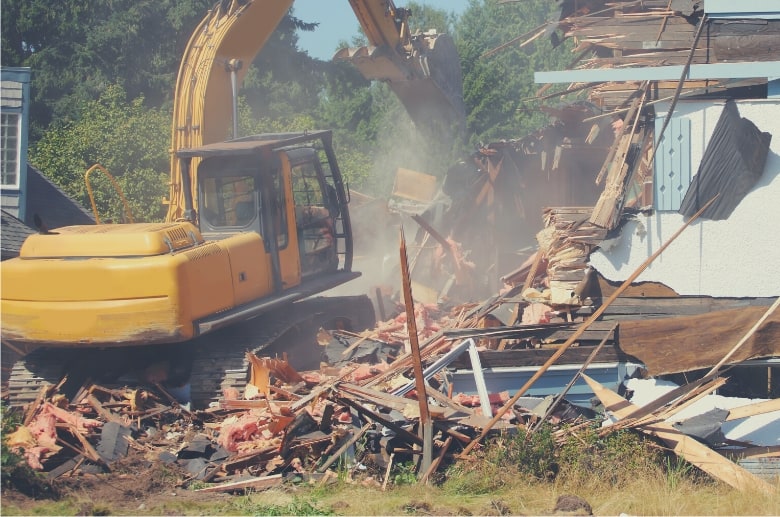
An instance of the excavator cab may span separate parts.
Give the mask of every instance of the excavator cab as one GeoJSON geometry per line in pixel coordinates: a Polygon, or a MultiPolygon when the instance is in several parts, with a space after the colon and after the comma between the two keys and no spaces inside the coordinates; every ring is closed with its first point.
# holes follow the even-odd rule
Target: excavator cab
{"type": "Polygon", "coordinates": [[[239,275],[232,279],[234,292],[250,289],[256,302],[195,322],[199,334],[239,318],[256,306],[262,311],[321,292],[356,278],[361,273],[351,272],[353,245],[346,192],[332,148],[330,130],[300,133],[264,134],[177,151],[184,186],[196,178],[197,206],[186,194],[191,188],[185,188],[185,216],[198,226],[205,241],[228,242],[233,236],[250,234],[259,240],[259,246],[244,259],[262,263],[260,279],[239,275]]]}
{"type": "Polygon", "coordinates": [[[268,255],[272,267],[275,290],[282,291],[307,279],[335,272],[341,267],[351,268],[352,243],[346,197],[339,170],[330,147],[330,131],[312,133],[256,135],[228,142],[181,150],[177,153],[183,173],[189,175],[197,158],[198,206],[188,212],[206,240],[214,240],[242,232],[254,232],[262,236],[264,253],[268,255]]]}

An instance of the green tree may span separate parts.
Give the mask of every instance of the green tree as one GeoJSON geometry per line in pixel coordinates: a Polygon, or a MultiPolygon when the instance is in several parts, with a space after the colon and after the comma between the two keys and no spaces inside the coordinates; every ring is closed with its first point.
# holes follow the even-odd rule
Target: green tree
{"type": "Polygon", "coordinates": [[[497,0],[471,0],[469,7],[460,17],[456,26],[457,44],[464,76],[464,97],[472,143],[520,137],[539,127],[546,119],[538,112],[536,103],[525,100],[534,97],[539,86],[534,83],[533,72],[544,70],[564,69],[571,58],[568,45],[553,48],[548,37],[544,36],[521,48],[519,37],[557,18],[553,12],[554,4],[546,0],[525,0],[521,2],[501,3],[497,0]]]}
{"type": "Polygon", "coordinates": [[[439,33],[453,34],[457,15],[442,9],[436,8],[414,1],[405,2],[405,8],[409,9],[412,15],[409,20],[410,30],[412,34],[418,32],[425,32],[431,29],[435,29],[439,33]]]}
{"type": "MultiPolygon", "coordinates": [[[[142,96],[128,102],[124,89],[118,85],[108,86],[99,99],[83,105],[74,122],[64,123],[50,129],[30,150],[29,161],[84,207],[91,208],[84,180],[85,171],[94,164],[101,164],[115,177],[130,205],[135,221],[161,221],[165,214],[161,199],[167,194],[168,171],[169,167],[168,154],[171,114],[164,110],[146,108],[142,96]]],[[[100,220],[110,219],[117,222],[123,220],[121,201],[105,176],[95,173],[93,185],[100,220]]]]}
{"type": "Polygon", "coordinates": [[[111,83],[121,85],[130,98],[143,98],[148,106],[160,106],[171,99],[180,56],[192,29],[212,4],[214,0],[93,0],[89,2],[74,0],[60,0],[54,3],[43,0],[2,0],[2,61],[4,66],[26,66],[32,68],[31,142],[36,141],[51,123],[75,120],[84,103],[98,98],[111,83]]]}
{"type": "Polygon", "coordinates": [[[294,8],[281,21],[252,64],[246,74],[241,92],[251,110],[251,115],[257,119],[278,119],[282,120],[301,115],[313,115],[318,108],[319,94],[324,87],[324,78],[329,64],[313,58],[298,49],[298,31],[310,31],[315,30],[317,23],[304,21],[294,16],[294,8]]]}

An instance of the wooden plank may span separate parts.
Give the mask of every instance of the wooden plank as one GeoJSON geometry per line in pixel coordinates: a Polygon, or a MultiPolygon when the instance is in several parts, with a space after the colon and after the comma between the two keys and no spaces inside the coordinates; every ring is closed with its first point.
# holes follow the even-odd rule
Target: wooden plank
{"type": "Polygon", "coordinates": [[[776,311],[780,303],[780,297],[778,297],[769,309],[767,309],[763,314],[745,334],[733,348],[729,350],[723,358],[713,367],[709,373],[713,374],[716,372],[734,356],[738,351],[764,324],[776,311]]]}
{"type": "Polygon", "coordinates": [[[728,378],[718,377],[694,391],[690,392],[673,403],[658,414],[657,419],[662,420],[666,420],[709,395],[714,391],[720,388],[728,382],[728,378]]]}
{"type": "MultiPolygon", "coordinates": [[[[631,424],[638,422],[646,422],[650,421],[649,417],[665,406],[676,401],[688,396],[691,392],[699,392],[704,385],[712,385],[715,380],[714,375],[709,375],[696,380],[684,385],[677,387],[642,406],[627,414],[623,414],[622,422],[626,423],[631,420],[631,424]]],[[[619,427],[618,422],[611,427],[619,427]]],[[[620,427],[626,427],[626,425],[620,425],[620,427]]]]}
{"type": "Polygon", "coordinates": [[[423,440],[418,436],[410,432],[399,425],[362,406],[347,398],[338,398],[340,402],[353,408],[365,416],[374,421],[383,425],[396,432],[401,439],[419,446],[423,446],[423,440]]]}
{"type": "Polygon", "coordinates": [[[121,417],[110,411],[104,408],[100,401],[91,393],[87,397],[87,401],[95,410],[99,416],[109,422],[114,422],[124,426],[130,425],[130,420],[126,417],[121,417]]]}
{"type": "Polygon", "coordinates": [[[643,118],[642,109],[648,93],[649,83],[645,82],[642,87],[642,95],[634,100],[621,128],[621,143],[614,157],[608,159],[595,181],[599,184],[606,166],[609,170],[604,190],[597,202],[590,219],[590,223],[597,225],[610,230],[616,226],[625,196],[624,196],[627,180],[631,175],[631,170],[626,161],[629,150],[636,144],[644,140],[646,136],[645,132],[637,133],[638,123],[643,118]],[[630,132],[624,134],[626,127],[631,124],[630,132]]]}
{"type": "Polygon", "coordinates": [[[415,400],[393,395],[373,389],[347,383],[342,383],[338,385],[341,396],[348,396],[352,398],[358,397],[370,402],[375,405],[403,412],[409,404],[414,404],[415,400]]]}
{"type": "Polygon", "coordinates": [[[82,454],[93,462],[106,466],[107,466],[95,449],[87,439],[76,426],[69,422],[62,422],[57,424],[57,427],[63,427],[69,430],[69,431],[81,444],[83,448],[82,454]]]}
{"type": "MultiPolygon", "coordinates": [[[[555,352],[555,348],[491,351],[480,351],[481,362],[484,368],[516,367],[539,366],[545,363],[555,352]]],[[[581,346],[568,348],[561,356],[559,360],[559,364],[580,364],[587,360],[588,355],[593,351],[594,346],[581,346]]],[[[621,352],[617,345],[613,345],[605,347],[599,351],[595,359],[596,362],[607,363],[631,360],[632,357],[621,352]]],[[[459,360],[450,364],[455,368],[469,368],[469,363],[463,360],[459,360]]]]}
{"type": "Polygon", "coordinates": [[[197,492],[230,492],[250,489],[255,490],[261,490],[281,485],[283,481],[281,473],[269,476],[259,477],[220,484],[215,486],[198,489],[194,490],[197,492]]]}
{"type": "MultiPolygon", "coordinates": [[[[662,422],[651,425],[638,427],[639,430],[662,439],[677,454],[717,479],[741,491],[760,490],[766,493],[773,493],[773,489],[768,483],[753,475],[738,465],[728,460],[694,439],[687,436],[668,424],[662,422]]],[[[639,408],[586,375],[582,376],[608,411],[612,412],[619,420],[639,408]]]]}
{"type": "Polygon", "coordinates": [[[419,429],[423,439],[422,448],[423,452],[420,470],[424,472],[430,467],[432,460],[432,426],[425,388],[425,381],[423,373],[422,358],[416,324],[416,317],[407,256],[405,239],[402,226],[400,232],[400,261],[402,276],[402,288],[407,318],[406,324],[412,358],[412,364],[414,375],[420,416],[419,429]]]}
{"type": "Polygon", "coordinates": [[[332,454],[324,463],[317,468],[317,472],[324,472],[347,451],[347,449],[355,443],[374,424],[368,423],[359,429],[353,427],[350,431],[351,437],[342,444],[337,451],[332,454]]]}
{"type": "Polygon", "coordinates": [[[733,459],[750,458],[771,458],[780,457],[780,445],[773,446],[763,446],[751,447],[737,450],[729,449],[721,451],[722,454],[733,459]]]}
{"type": "Polygon", "coordinates": [[[437,456],[428,469],[423,474],[419,481],[421,483],[427,483],[431,474],[436,471],[438,467],[443,459],[453,440],[453,436],[448,436],[441,447],[437,456]]]}
{"type": "Polygon", "coordinates": [[[730,409],[726,421],[730,421],[757,415],[775,411],[780,411],[780,398],[774,399],[746,405],[730,409]]]}
{"type": "Polygon", "coordinates": [[[277,455],[279,451],[279,446],[271,446],[264,448],[251,451],[233,456],[220,465],[225,471],[230,472],[238,470],[242,470],[249,466],[271,458],[277,455]]]}

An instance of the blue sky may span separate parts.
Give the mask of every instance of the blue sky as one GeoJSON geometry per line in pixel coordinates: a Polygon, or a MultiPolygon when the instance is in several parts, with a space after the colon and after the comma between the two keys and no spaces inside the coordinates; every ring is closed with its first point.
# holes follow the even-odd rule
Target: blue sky
{"type": "MultiPolygon", "coordinates": [[[[299,48],[308,51],[310,56],[325,60],[331,59],[340,40],[350,41],[352,37],[358,33],[359,24],[347,0],[295,0],[293,5],[295,16],[307,22],[320,22],[319,27],[313,32],[305,32],[299,33],[299,48]]],[[[468,5],[469,0],[417,0],[422,4],[457,13],[463,12],[468,5]]],[[[395,7],[402,7],[406,5],[406,0],[394,0],[395,7]]]]}

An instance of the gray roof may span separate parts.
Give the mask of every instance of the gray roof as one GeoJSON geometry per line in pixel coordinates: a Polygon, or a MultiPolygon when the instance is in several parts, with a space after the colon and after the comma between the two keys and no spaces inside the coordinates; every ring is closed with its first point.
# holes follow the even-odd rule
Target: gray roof
{"type": "Polygon", "coordinates": [[[94,224],[94,220],[91,214],[72,199],[56,185],[38,170],[28,164],[27,173],[27,183],[26,206],[24,222],[30,225],[34,225],[34,215],[37,213],[48,229],[52,229],[64,226],[90,224],[94,224]]]}
{"type": "Polygon", "coordinates": [[[20,248],[27,236],[37,232],[26,225],[20,220],[4,210],[0,210],[0,243],[1,259],[4,260],[18,256],[20,248]]]}

